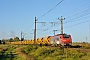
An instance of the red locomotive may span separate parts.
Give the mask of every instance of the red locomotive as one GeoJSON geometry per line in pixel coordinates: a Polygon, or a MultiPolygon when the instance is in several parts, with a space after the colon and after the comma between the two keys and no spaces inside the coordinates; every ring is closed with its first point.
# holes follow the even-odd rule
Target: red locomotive
{"type": "Polygon", "coordinates": [[[52,36],[50,39],[50,44],[53,45],[59,45],[68,46],[66,45],[71,46],[72,44],[72,39],[71,35],[63,34],[57,34],[59,35],[52,36]]]}

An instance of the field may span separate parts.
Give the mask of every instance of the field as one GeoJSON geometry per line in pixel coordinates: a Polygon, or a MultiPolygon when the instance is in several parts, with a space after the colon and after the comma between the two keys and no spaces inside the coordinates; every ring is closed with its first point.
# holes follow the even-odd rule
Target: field
{"type": "MultiPolygon", "coordinates": [[[[70,48],[66,47],[64,49],[63,45],[62,47],[56,47],[44,46],[30,45],[0,45],[0,60],[89,60],[90,58],[90,44],[82,43],[81,45],[83,46],[79,48],[72,48],[74,47],[70,48]]],[[[73,45],[75,45],[74,43],[73,45]]]]}

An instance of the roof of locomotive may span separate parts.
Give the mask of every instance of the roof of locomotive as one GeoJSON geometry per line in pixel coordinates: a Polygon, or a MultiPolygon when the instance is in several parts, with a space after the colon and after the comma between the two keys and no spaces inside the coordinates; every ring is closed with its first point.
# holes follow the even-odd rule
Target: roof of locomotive
{"type": "Polygon", "coordinates": [[[68,34],[58,34],[54,36],[65,35],[70,35],[68,34]]]}

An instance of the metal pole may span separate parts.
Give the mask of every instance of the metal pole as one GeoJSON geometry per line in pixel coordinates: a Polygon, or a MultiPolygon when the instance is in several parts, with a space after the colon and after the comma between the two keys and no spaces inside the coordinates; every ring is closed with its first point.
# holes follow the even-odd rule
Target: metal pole
{"type": "Polygon", "coordinates": [[[23,41],[24,39],[24,34],[23,36],[23,41]]]}
{"type": "Polygon", "coordinates": [[[35,24],[34,35],[34,44],[36,44],[36,21],[37,21],[35,16],[35,24]]]}
{"type": "Polygon", "coordinates": [[[90,19],[89,22],[89,41],[87,42],[90,42],[90,19]]]}
{"type": "Polygon", "coordinates": [[[58,30],[53,30],[54,32],[54,37],[55,35],[55,31],[56,31],[58,30]]]}
{"type": "Polygon", "coordinates": [[[61,18],[57,18],[60,20],[61,27],[60,25],[60,31],[62,35],[63,33],[63,20],[65,20],[65,18],[62,18],[62,15],[61,18]]]}
{"type": "Polygon", "coordinates": [[[87,36],[86,38],[86,44],[87,42],[87,36]]]}
{"type": "Polygon", "coordinates": [[[21,32],[21,41],[22,39],[22,30],[21,32]]]}

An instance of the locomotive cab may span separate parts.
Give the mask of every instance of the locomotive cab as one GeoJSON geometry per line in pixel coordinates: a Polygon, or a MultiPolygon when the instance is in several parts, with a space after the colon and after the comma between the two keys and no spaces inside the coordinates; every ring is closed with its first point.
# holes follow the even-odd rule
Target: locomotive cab
{"type": "Polygon", "coordinates": [[[59,45],[68,46],[66,45],[71,46],[72,44],[72,40],[71,35],[63,34],[57,34],[59,35],[52,36],[50,39],[50,44],[53,45],[59,45]]]}
{"type": "Polygon", "coordinates": [[[61,44],[65,46],[68,46],[66,45],[71,46],[72,44],[72,40],[71,35],[64,34],[60,35],[61,37],[61,44]]]}

